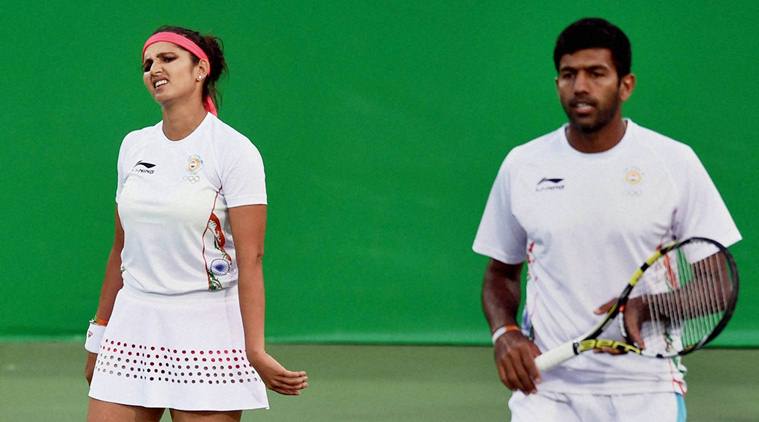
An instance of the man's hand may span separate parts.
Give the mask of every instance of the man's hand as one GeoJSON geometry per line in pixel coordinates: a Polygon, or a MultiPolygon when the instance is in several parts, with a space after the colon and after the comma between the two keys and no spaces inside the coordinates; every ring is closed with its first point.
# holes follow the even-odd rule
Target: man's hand
{"type": "MultiPolygon", "coordinates": [[[[644,349],[645,345],[640,332],[642,324],[649,319],[648,311],[648,307],[640,297],[630,298],[625,305],[623,315],[625,329],[630,340],[632,340],[639,349],[644,349]]],[[[617,302],[618,298],[613,298],[593,312],[599,315],[607,313],[612,306],[617,302]]],[[[612,354],[623,354],[626,352],[615,349],[604,349],[601,351],[612,354]]]]}
{"type": "Polygon", "coordinates": [[[504,385],[511,390],[520,390],[526,394],[536,393],[536,386],[540,381],[540,374],[534,362],[534,358],[541,354],[537,346],[520,332],[516,331],[512,331],[504,334],[497,340],[494,346],[495,359],[500,378],[504,385]]]}

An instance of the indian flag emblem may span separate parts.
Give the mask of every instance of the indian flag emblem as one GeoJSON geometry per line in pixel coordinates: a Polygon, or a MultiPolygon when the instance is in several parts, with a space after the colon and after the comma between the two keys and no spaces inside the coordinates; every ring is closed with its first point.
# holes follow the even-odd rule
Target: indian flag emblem
{"type": "Polygon", "coordinates": [[[229,273],[231,267],[230,262],[225,259],[214,259],[210,265],[210,271],[215,275],[220,276],[225,275],[229,273]]]}
{"type": "Polygon", "coordinates": [[[203,162],[201,158],[197,155],[191,155],[188,159],[187,170],[192,173],[195,173],[202,168],[203,162]]]}
{"type": "Polygon", "coordinates": [[[626,170],[625,179],[626,183],[630,185],[635,185],[639,184],[642,180],[642,172],[638,169],[633,167],[626,170]]]}

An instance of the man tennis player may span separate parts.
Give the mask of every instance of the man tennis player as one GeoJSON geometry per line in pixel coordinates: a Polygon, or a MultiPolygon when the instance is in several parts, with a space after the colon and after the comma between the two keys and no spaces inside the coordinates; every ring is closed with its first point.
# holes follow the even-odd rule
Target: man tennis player
{"type": "MultiPolygon", "coordinates": [[[[685,421],[685,368],[678,359],[646,359],[632,354],[586,353],[541,374],[534,364],[535,356],[579,336],[597,324],[604,307],[614,299],[638,265],[660,245],[672,240],[698,236],[712,238],[728,247],[742,238],[709,176],[691,148],[621,117],[621,107],[635,89],[636,78],[631,71],[631,48],[627,36],[617,27],[602,19],[590,18],[571,23],[559,36],[554,51],[557,91],[569,122],[554,131],[511,150],[501,166],[489,196],[472,249],[491,258],[485,271],[482,295],[483,307],[493,335],[496,365],[502,382],[514,392],[509,402],[513,421],[685,421]],[[521,326],[516,321],[521,296],[520,275],[525,261],[527,265],[526,303],[521,326]]],[[[618,329],[607,337],[623,339],[618,329]]]]}

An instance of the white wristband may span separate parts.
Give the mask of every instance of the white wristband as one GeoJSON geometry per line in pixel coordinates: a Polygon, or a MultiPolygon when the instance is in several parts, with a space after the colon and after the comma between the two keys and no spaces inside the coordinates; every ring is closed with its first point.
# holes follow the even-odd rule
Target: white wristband
{"type": "Polygon", "coordinates": [[[498,328],[493,332],[491,339],[493,344],[495,345],[495,344],[499,338],[505,334],[505,333],[513,331],[520,331],[520,328],[516,325],[506,325],[498,328]]]}
{"type": "Polygon", "coordinates": [[[506,326],[501,326],[493,332],[491,339],[492,339],[492,343],[495,345],[495,344],[500,337],[505,334],[507,330],[506,326]]]}
{"type": "Polygon", "coordinates": [[[93,323],[90,323],[86,336],[85,345],[85,350],[94,353],[99,353],[101,344],[105,330],[106,326],[93,323]]]}

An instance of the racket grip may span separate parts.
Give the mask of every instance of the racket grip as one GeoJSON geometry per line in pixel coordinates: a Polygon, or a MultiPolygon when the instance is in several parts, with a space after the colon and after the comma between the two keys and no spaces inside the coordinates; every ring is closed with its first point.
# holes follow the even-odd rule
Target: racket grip
{"type": "Polygon", "coordinates": [[[535,362],[536,365],[541,372],[546,371],[560,364],[576,355],[575,349],[573,341],[569,341],[536,357],[535,362]]]}

